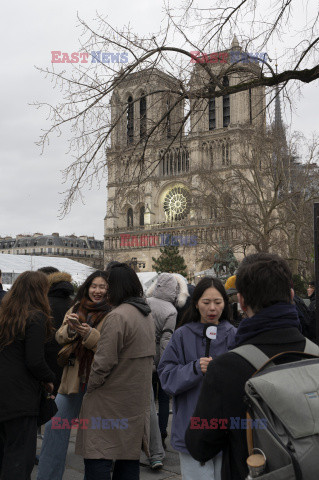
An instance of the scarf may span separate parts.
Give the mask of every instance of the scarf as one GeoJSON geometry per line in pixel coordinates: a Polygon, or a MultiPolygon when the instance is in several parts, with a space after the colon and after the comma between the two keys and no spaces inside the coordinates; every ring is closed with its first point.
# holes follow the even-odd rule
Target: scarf
{"type": "Polygon", "coordinates": [[[271,330],[296,327],[295,328],[301,329],[300,323],[295,304],[280,302],[265,308],[256,313],[254,316],[243,319],[240,323],[235,336],[234,346],[238,346],[259,334],[271,330]]]}
{"type": "MultiPolygon", "coordinates": [[[[107,304],[105,299],[98,303],[92,301],[85,297],[84,296],[74,310],[78,315],[81,323],[86,323],[94,328],[100,323],[111,309],[111,307],[107,304]]],[[[92,362],[94,357],[94,353],[91,349],[87,349],[82,343],[82,336],[78,341],[78,343],[74,353],[79,362],[79,369],[78,376],[81,377],[85,375],[85,383],[87,383],[89,376],[92,362]]]]}

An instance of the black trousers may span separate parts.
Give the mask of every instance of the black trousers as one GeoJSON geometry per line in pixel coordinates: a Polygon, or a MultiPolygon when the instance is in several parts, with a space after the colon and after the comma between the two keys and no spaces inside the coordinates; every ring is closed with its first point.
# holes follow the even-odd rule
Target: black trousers
{"type": "Polygon", "coordinates": [[[167,438],[167,428],[169,416],[169,405],[170,399],[169,397],[162,388],[157,372],[153,373],[152,382],[155,400],[158,399],[158,410],[159,408],[158,416],[159,426],[162,437],[167,438]]]}
{"type": "Polygon", "coordinates": [[[0,473],[1,480],[29,480],[33,468],[36,453],[37,431],[37,417],[21,417],[2,422],[0,422],[0,473]]]}
{"type": "MultiPolygon", "coordinates": [[[[102,459],[84,459],[85,469],[85,480],[111,480],[112,460],[102,459]]],[[[138,480],[140,471],[139,460],[115,460],[113,473],[112,480],[138,480]]]]}

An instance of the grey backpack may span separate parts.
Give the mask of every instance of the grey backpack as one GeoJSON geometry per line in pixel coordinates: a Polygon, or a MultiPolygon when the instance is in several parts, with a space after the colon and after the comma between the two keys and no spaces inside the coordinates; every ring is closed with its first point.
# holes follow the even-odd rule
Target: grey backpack
{"type": "Polygon", "coordinates": [[[252,345],[244,345],[231,351],[246,359],[258,371],[246,383],[245,388],[248,410],[251,419],[247,422],[252,428],[253,447],[261,450],[266,457],[266,470],[257,479],[262,480],[315,480],[319,478],[319,347],[307,339],[304,352],[284,352],[270,359],[259,349],[252,345]],[[272,360],[292,353],[300,356],[303,360],[277,365],[273,364],[272,360]]]}

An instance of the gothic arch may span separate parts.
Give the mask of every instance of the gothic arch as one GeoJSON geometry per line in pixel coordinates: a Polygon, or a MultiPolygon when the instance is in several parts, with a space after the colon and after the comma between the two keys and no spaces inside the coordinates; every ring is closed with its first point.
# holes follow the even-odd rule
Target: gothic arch
{"type": "Polygon", "coordinates": [[[127,227],[133,227],[134,225],[134,216],[132,207],[128,207],[126,215],[127,215],[126,220],[127,218],[127,227]]]}
{"type": "MultiPolygon", "coordinates": [[[[227,127],[230,123],[230,119],[231,113],[230,108],[230,96],[229,94],[222,96],[223,106],[223,127],[227,127]]],[[[230,82],[229,81],[229,77],[225,75],[223,78],[223,86],[229,86],[230,82]]]]}
{"type": "Polygon", "coordinates": [[[218,141],[214,140],[210,140],[212,141],[207,141],[203,142],[202,146],[203,154],[203,167],[209,168],[212,169],[217,161],[219,154],[218,156],[219,145],[218,141]]]}
{"type": "Polygon", "coordinates": [[[138,95],[139,101],[138,100],[139,112],[139,133],[140,139],[141,139],[145,138],[147,129],[147,96],[145,91],[141,89],[138,95]]]}
{"type": "Polygon", "coordinates": [[[189,172],[190,166],[190,161],[189,150],[185,145],[180,147],[171,147],[167,152],[164,148],[159,151],[159,168],[161,176],[170,176],[181,175],[189,172]]]}
{"type": "Polygon", "coordinates": [[[135,115],[134,100],[133,95],[129,95],[126,99],[127,113],[126,123],[127,137],[127,144],[129,145],[133,143],[134,141],[134,127],[135,115]]]}
{"type": "Polygon", "coordinates": [[[145,207],[143,204],[141,207],[140,205],[139,212],[139,224],[140,226],[144,226],[145,222],[144,218],[145,212],[145,207]]]}
{"type": "Polygon", "coordinates": [[[222,144],[222,158],[221,160],[222,166],[230,166],[231,164],[231,148],[230,141],[227,139],[225,139],[222,144]]]}

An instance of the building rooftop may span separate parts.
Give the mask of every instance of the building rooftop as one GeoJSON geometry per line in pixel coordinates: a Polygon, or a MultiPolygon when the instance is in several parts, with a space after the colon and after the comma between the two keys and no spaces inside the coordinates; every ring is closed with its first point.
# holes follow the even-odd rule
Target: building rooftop
{"type": "Polygon", "coordinates": [[[93,237],[83,236],[78,237],[74,235],[65,236],[61,236],[57,233],[53,233],[52,235],[44,235],[40,233],[37,233],[32,235],[26,235],[20,234],[15,237],[11,237],[7,236],[0,238],[0,248],[18,248],[36,246],[48,246],[67,247],[97,249],[103,250],[103,240],[97,240],[93,237]]]}
{"type": "Polygon", "coordinates": [[[0,254],[0,268],[2,271],[3,279],[4,283],[9,284],[5,279],[7,274],[19,274],[25,271],[30,270],[36,271],[40,268],[48,266],[52,266],[61,271],[69,273],[72,277],[73,281],[80,285],[85,281],[85,280],[95,269],[70,259],[64,258],[45,256],[17,255],[5,254],[0,254]]]}

